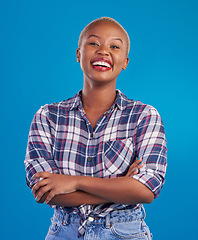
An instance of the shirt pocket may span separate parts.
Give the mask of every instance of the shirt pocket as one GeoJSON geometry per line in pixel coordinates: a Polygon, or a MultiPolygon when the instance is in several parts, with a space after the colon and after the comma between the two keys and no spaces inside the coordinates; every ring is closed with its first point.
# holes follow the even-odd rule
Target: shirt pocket
{"type": "Polygon", "coordinates": [[[103,145],[103,160],[105,172],[104,177],[111,177],[115,176],[116,177],[120,175],[121,176],[125,175],[129,167],[132,163],[134,158],[134,145],[132,141],[133,140],[129,138],[121,140],[104,142],[103,145]]]}

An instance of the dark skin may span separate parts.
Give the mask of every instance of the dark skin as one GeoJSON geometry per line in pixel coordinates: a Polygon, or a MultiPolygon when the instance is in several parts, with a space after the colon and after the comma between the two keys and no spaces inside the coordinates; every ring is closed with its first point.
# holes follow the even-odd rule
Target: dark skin
{"type": "MultiPolygon", "coordinates": [[[[62,206],[69,207],[75,206],[79,206],[85,203],[87,204],[94,205],[111,202],[110,201],[92,194],[87,193],[82,191],[76,191],[76,192],[65,194],[59,194],[54,196],[48,203],[52,205],[62,206]]],[[[135,161],[130,167],[125,177],[131,177],[136,174],[138,173],[139,169],[143,167],[144,165],[141,158],[140,159],[136,159],[135,161]]],[[[39,187],[38,192],[36,189],[38,189],[34,187],[32,188],[35,199],[37,196],[37,202],[39,203],[43,203],[48,201],[46,199],[49,193],[50,192],[46,192],[43,196],[42,193],[42,188],[40,189],[39,187]],[[42,195],[42,197],[39,196],[42,195]]],[[[51,179],[51,184],[55,183],[54,186],[56,185],[56,181],[54,177],[57,177],[57,174],[48,174],[47,172],[46,176],[46,180],[48,175],[48,177],[49,182],[51,179]]],[[[38,187],[37,183],[35,186],[37,186],[38,187]]]]}
{"type": "MultiPolygon", "coordinates": [[[[126,55],[127,47],[127,41],[122,29],[114,23],[104,22],[100,22],[89,28],[83,38],[81,46],[77,50],[77,61],[80,62],[84,77],[84,83],[82,93],[82,99],[83,107],[90,122],[93,129],[94,130],[99,119],[112,105],[115,100],[116,94],[116,83],[117,77],[121,71],[126,69],[129,60],[126,55]],[[108,68],[93,65],[92,62],[108,62],[110,67],[108,68]]],[[[84,203],[92,204],[92,205],[109,202],[125,204],[150,203],[154,200],[154,193],[144,185],[130,176],[137,174],[136,168],[141,168],[141,159],[135,162],[129,169],[128,173],[123,177],[109,179],[83,176],[70,176],[45,172],[35,173],[34,179],[44,178],[32,187],[33,193],[38,202],[43,202],[63,206],[78,206],[84,203]]]]}

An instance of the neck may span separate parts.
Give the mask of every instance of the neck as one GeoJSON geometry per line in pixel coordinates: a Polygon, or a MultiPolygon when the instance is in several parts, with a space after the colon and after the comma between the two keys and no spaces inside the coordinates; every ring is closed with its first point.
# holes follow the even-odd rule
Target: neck
{"type": "Polygon", "coordinates": [[[94,87],[87,84],[84,84],[84,86],[82,92],[82,100],[83,106],[85,110],[87,109],[92,110],[92,109],[100,111],[106,111],[111,107],[115,100],[116,96],[116,92],[115,85],[113,87],[112,85],[106,86],[94,87]]]}

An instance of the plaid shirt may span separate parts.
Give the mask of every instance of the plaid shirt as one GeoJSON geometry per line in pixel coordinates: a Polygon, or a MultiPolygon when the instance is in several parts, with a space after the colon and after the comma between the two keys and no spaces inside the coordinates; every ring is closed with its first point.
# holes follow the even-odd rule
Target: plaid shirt
{"type": "MultiPolygon", "coordinates": [[[[156,109],[139,101],[134,101],[129,99],[117,89],[117,96],[115,101],[111,108],[100,118],[94,130],[92,128],[83,108],[81,100],[81,91],[72,98],[59,103],[55,103],[41,107],[35,115],[31,125],[28,141],[25,163],[27,175],[26,179],[29,187],[36,183],[31,178],[36,172],[47,171],[53,173],[90,176],[101,178],[112,178],[124,176],[127,172],[130,166],[137,157],[142,157],[144,164],[137,175],[132,177],[145,185],[158,197],[164,182],[166,167],[166,142],[164,129],[162,121],[156,109]]],[[[125,208],[127,205],[111,203],[95,206],[84,204],[78,207],[68,208],[53,206],[62,211],[67,210],[67,211],[78,212],[82,219],[78,234],[83,235],[85,231],[88,217],[93,216],[103,217],[113,210],[125,208]]],[[[133,205],[132,207],[136,208],[140,205],[133,205]]]]}

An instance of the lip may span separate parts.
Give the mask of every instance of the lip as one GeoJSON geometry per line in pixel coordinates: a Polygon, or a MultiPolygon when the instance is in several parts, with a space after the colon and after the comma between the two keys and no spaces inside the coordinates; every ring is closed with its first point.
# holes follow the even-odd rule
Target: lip
{"type": "Polygon", "coordinates": [[[111,61],[109,59],[105,58],[104,58],[98,57],[100,58],[95,58],[92,60],[91,61],[91,66],[95,69],[101,71],[107,71],[111,69],[113,65],[111,61]],[[105,62],[109,64],[111,67],[110,68],[106,67],[98,66],[95,65],[94,67],[93,63],[98,61],[105,62]]]}

